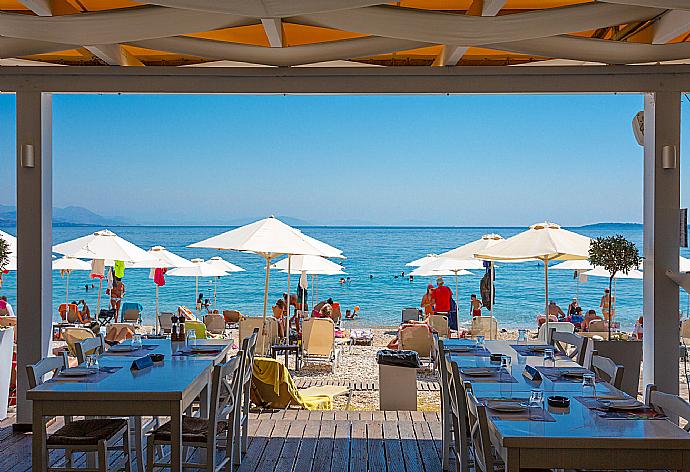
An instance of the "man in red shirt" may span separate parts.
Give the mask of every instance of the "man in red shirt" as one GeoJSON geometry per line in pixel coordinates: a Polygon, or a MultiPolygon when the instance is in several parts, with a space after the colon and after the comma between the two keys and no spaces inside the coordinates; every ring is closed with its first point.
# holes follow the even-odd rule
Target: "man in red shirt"
{"type": "Polygon", "coordinates": [[[442,277],[439,276],[436,281],[437,283],[437,288],[433,292],[432,297],[434,301],[434,313],[449,313],[451,308],[450,301],[452,297],[452,291],[448,287],[444,285],[444,281],[442,277]]]}

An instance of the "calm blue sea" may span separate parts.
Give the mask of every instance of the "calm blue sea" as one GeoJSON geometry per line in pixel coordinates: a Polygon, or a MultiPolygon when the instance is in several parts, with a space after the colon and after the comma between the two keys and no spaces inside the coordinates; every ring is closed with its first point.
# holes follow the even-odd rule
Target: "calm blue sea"
{"type": "MultiPolygon", "coordinates": [[[[341,303],[343,309],[360,305],[361,324],[373,326],[389,326],[398,323],[402,307],[418,306],[427,284],[432,278],[417,278],[413,281],[400,277],[401,272],[410,272],[405,263],[429,253],[440,253],[479,238],[484,234],[494,232],[508,238],[525,228],[513,228],[304,227],[303,232],[343,250],[348,259],[343,264],[352,282],[341,286],[337,277],[319,277],[319,299],[330,297],[341,303]]],[[[264,275],[264,260],[258,255],[185,248],[190,244],[227,230],[219,227],[152,227],[135,226],[112,228],[117,234],[146,249],[160,244],[186,258],[200,257],[205,259],[217,255],[245,268],[246,272],[232,274],[217,281],[200,278],[200,288],[212,301],[215,282],[217,286],[217,305],[219,309],[236,309],[247,315],[260,315],[262,310],[264,275]]],[[[543,309],[543,269],[537,261],[514,264],[498,264],[496,271],[496,300],[495,315],[503,327],[532,326],[537,312],[543,309]]],[[[128,269],[125,274],[126,300],[140,302],[145,308],[145,321],[152,324],[155,307],[155,287],[146,269],[128,269]]],[[[618,316],[624,328],[631,329],[636,318],[642,314],[642,282],[638,280],[618,280],[618,316]]],[[[160,310],[171,311],[181,304],[193,306],[195,299],[194,278],[167,277],[167,284],[160,289],[160,310]]],[[[565,309],[577,290],[577,283],[570,271],[550,271],[550,294],[565,309]]],[[[579,286],[579,299],[583,308],[598,308],[600,297],[608,283],[608,279],[591,277],[579,286]]],[[[479,291],[480,271],[476,271],[477,275],[460,277],[458,302],[461,321],[469,319],[469,295],[479,291]]],[[[70,281],[70,299],[85,299],[95,311],[97,290],[85,290],[85,284],[91,284],[87,272],[73,272],[70,281]]],[[[613,234],[621,234],[636,243],[641,252],[642,232],[641,228],[622,225],[602,230],[576,230],[591,237],[613,234]]],[[[74,228],[54,228],[53,238],[56,243],[79,237],[101,228],[78,227],[74,228]]],[[[269,301],[274,302],[286,290],[287,276],[272,270],[269,301]]],[[[65,300],[65,281],[58,272],[54,272],[53,302],[57,319],[57,306],[65,300]]],[[[16,307],[16,279],[13,272],[3,277],[4,283],[0,290],[16,307]]],[[[455,292],[453,277],[446,277],[447,283],[455,292]]],[[[14,228],[5,228],[8,233],[16,234],[14,228]]],[[[293,292],[298,277],[293,276],[293,292]]],[[[681,305],[686,312],[684,294],[681,305]]]]}

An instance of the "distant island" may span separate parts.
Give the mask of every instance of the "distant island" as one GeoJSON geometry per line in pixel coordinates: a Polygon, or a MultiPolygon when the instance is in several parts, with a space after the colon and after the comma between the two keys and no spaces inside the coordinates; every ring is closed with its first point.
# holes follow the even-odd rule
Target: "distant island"
{"type": "Polygon", "coordinates": [[[639,229],[643,227],[643,224],[639,223],[626,223],[604,222],[589,224],[576,227],[582,229],[597,229],[601,230],[614,229],[639,229]]]}
{"type": "MultiPolygon", "coordinates": [[[[85,208],[77,206],[70,206],[62,208],[53,208],[53,226],[58,227],[89,226],[120,226],[125,225],[128,223],[118,218],[105,217],[85,208]]],[[[0,226],[11,227],[16,226],[16,219],[17,213],[16,206],[4,205],[0,205],[0,226]]]]}

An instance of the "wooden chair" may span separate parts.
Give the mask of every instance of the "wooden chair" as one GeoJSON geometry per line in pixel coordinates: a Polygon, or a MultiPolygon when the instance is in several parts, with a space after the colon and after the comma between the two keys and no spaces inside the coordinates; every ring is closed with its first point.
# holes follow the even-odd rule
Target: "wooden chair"
{"type": "Polygon", "coordinates": [[[603,378],[606,380],[616,388],[620,389],[622,384],[624,371],[624,366],[616,364],[611,358],[597,355],[593,355],[591,359],[591,368],[600,378],[604,374],[603,378]]]}
{"type": "MultiPolygon", "coordinates": [[[[241,367],[243,352],[239,351],[237,355],[224,364],[215,366],[212,374],[211,391],[211,407],[208,419],[182,415],[182,442],[184,447],[204,448],[206,452],[204,464],[184,462],[183,468],[191,468],[214,472],[218,470],[231,470],[234,445],[237,407],[241,397],[241,384],[242,376],[241,367]],[[216,449],[220,440],[225,442],[226,457],[217,464],[216,459],[216,449]]],[[[162,463],[156,462],[156,446],[171,445],[171,424],[167,423],[153,430],[147,439],[147,471],[152,472],[155,468],[170,467],[170,463],[162,463]]]]}
{"type": "Polygon", "coordinates": [[[103,336],[100,333],[98,336],[82,340],[75,343],[75,353],[79,364],[84,363],[88,355],[93,354],[100,355],[104,353],[106,349],[103,336]]]}
{"type": "Polygon", "coordinates": [[[223,316],[219,314],[208,314],[203,316],[203,321],[206,326],[207,332],[213,335],[225,335],[225,320],[223,316]]]}
{"type": "MultiPolygon", "coordinates": [[[[51,450],[64,450],[65,456],[65,463],[63,467],[48,467],[47,471],[65,472],[70,471],[95,471],[104,472],[109,469],[108,462],[108,453],[118,442],[122,441],[125,462],[124,471],[130,472],[130,465],[128,425],[127,419],[115,418],[101,418],[74,420],[70,417],[65,417],[65,425],[46,437],[46,450],[38,451],[32,451],[32,454],[49,454],[51,450]],[[72,468],[72,456],[74,452],[97,452],[98,469],[72,468]]],[[[29,387],[34,388],[43,383],[47,374],[55,375],[68,367],[67,355],[63,354],[62,356],[45,358],[35,364],[26,366],[29,387]]],[[[45,423],[41,426],[45,428],[45,423]]]]}
{"type": "Polygon", "coordinates": [[[250,404],[250,395],[254,357],[255,357],[256,344],[259,333],[259,328],[255,328],[251,335],[242,340],[241,350],[244,354],[242,359],[241,370],[241,383],[240,387],[241,395],[241,401],[238,402],[238,411],[235,417],[236,421],[235,434],[237,439],[233,442],[234,452],[234,465],[241,465],[242,456],[247,453],[248,445],[248,424],[250,404]]]}
{"type": "Polygon", "coordinates": [[[471,391],[467,389],[466,394],[467,402],[468,421],[470,429],[470,435],[474,457],[475,470],[479,470],[483,472],[494,472],[499,466],[498,462],[495,460],[488,427],[488,419],[485,406],[479,402],[471,391]]]}
{"type": "Polygon", "coordinates": [[[449,327],[448,317],[444,315],[431,315],[428,320],[429,324],[433,330],[437,332],[439,336],[445,338],[449,337],[450,332],[449,327]]]}
{"type": "Polygon", "coordinates": [[[592,355],[592,344],[589,338],[581,336],[577,334],[557,331],[551,327],[550,339],[552,344],[556,350],[562,354],[567,356],[577,363],[586,368],[590,368],[592,355]]]}
{"type": "Polygon", "coordinates": [[[679,396],[666,393],[659,391],[655,385],[650,384],[646,386],[645,399],[646,404],[658,412],[666,415],[670,418],[680,417],[687,422],[682,429],[690,433],[690,404],[679,396]]]}

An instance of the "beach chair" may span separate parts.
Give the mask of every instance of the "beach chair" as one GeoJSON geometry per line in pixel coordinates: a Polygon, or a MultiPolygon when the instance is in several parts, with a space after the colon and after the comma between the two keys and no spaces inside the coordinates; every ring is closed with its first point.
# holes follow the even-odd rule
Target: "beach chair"
{"type": "Polygon", "coordinates": [[[158,321],[161,332],[165,334],[170,334],[172,331],[172,320],[173,312],[161,312],[158,316],[158,321]]]}
{"type": "Polygon", "coordinates": [[[72,303],[68,304],[62,304],[58,307],[58,311],[63,321],[64,322],[74,324],[84,324],[82,316],[77,305],[72,303]]]}
{"type": "Polygon", "coordinates": [[[255,328],[260,329],[257,343],[256,352],[261,355],[265,355],[269,352],[272,345],[278,337],[278,322],[275,318],[269,317],[266,318],[266,323],[264,324],[263,317],[243,317],[239,323],[239,338],[243,339],[251,335],[255,328]]]}
{"type": "Polygon", "coordinates": [[[206,331],[212,335],[219,335],[221,336],[225,334],[225,320],[223,315],[217,314],[208,314],[204,315],[203,322],[206,327],[206,331]]]}
{"type": "Polygon", "coordinates": [[[142,305],[138,303],[130,302],[123,302],[121,308],[122,318],[122,322],[126,323],[129,322],[141,324],[142,320],[141,314],[143,309],[142,305]]]}
{"type": "Polygon", "coordinates": [[[608,333],[608,328],[607,323],[603,320],[593,320],[589,323],[588,328],[588,332],[593,333],[602,333],[607,335],[608,333]]]}
{"type": "Polygon", "coordinates": [[[71,356],[77,357],[75,344],[85,339],[94,338],[95,334],[90,329],[79,327],[67,327],[62,329],[62,336],[63,340],[67,343],[68,350],[71,356]]]}
{"type": "MultiPolygon", "coordinates": [[[[548,324],[549,328],[554,330],[558,332],[570,333],[574,333],[575,327],[573,323],[567,322],[558,322],[550,321],[548,324]]],[[[548,336],[549,333],[546,330],[546,322],[539,327],[537,338],[540,343],[545,344],[551,344],[551,340],[548,336]]]]}
{"type": "Polygon", "coordinates": [[[684,319],[681,323],[680,332],[681,342],[686,345],[690,345],[690,318],[686,318],[688,319],[684,319]]]}
{"type": "Polygon", "coordinates": [[[557,352],[567,356],[580,365],[586,368],[590,368],[592,359],[593,343],[590,339],[574,333],[558,331],[554,328],[550,328],[550,334],[549,338],[557,352]]]}
{"type": "Polygon", "coordinates": [[[339,361],[340,349],[336,347],[335,340],[335,328],[333,320],[329,318],[311,318],[304,321],[302,329],[302,357],[305,364],[310,362],[331,364],[332,372],[339,361]]]}
{"type": "Polygon", "coordinates": [[[434,314],[429,317],[428,322],[432,329],[438,333],[439,337],[445,338],[449,337],[450,332],[449,325],[448,317],[444,315],[434,314]]]}
{"type": "Polygon", "coordinates": [[[496,319],[491,316],[477,316],[472,318],[472,322],[470,330],[472,336],[483,335],[486,340],[493,340],[497,339],[498,331],[498,324],[496,319]]]}
{"type": "Polygon", "coordinates": [[[258,408],[281,409],[294,408],[312,410],[331,410],[333,406],[333,398],[342,395],[348,395],[348,401],[346,409],[349,409],[350,399],[352,392],[348,387],[327,385],[306,388],[298,391],[286,366],[278,360],[267,358],[256,357],[253,364],[251,388],[251,400],[258,408]]]}
{"type": "Polygon", "coordinates": [[[9,327],[13,327],[14,329],[14,341],[16,345],[17,337],[17,331],[16,327],[17,323],[17,317],[15,316],[0,316],[0,327],[5,328],[9,327]]]}
{"type": "Polygon", "coordinates": [[[222,313],[226,324],[230,325],[239,323],[239,322],[242,317],[241,313],[239,311],[235,310],[223,310],[223,312],[222,313]]]}
{"type": "Polygon", "coordinates": [[[417,321],[419,320],[419,310],[416,308],[403,308],[402,311],[402,323],[405,323],[412,320],[417,321]]]}
{"type": "Polygon", "coordinates": [[[136,332],[135,324],[125,323],[110,323],[106,328],[105,342],[113,344],[119,343],[128,339],[131,339],[136,332]]]}
{"type": "Polygon", "coordinates": [[[189,333],[190,331],[194,331],[197,339],[207,339],[207,333],[206,326],[203,322],[197,321],[185,321],[185,333],[189,333]]]}
{"type": "Polygon", "coordinates": [[[399,346],[399,350],[412,350],[417,352],[419,357],[433,363],[432,357],[432,353],[434,346],[432,332],[429,326],[425,324],[412,324],[408,325],[403,325],[400,329],[398,334],[399,346]]]}
{"type": "Polygon", "coordinates": [[[374,336],[372,329],[362,328],[354,328],[350,330],[349,338],[350,340],[350,345],[372,345],[374,336]]]}

